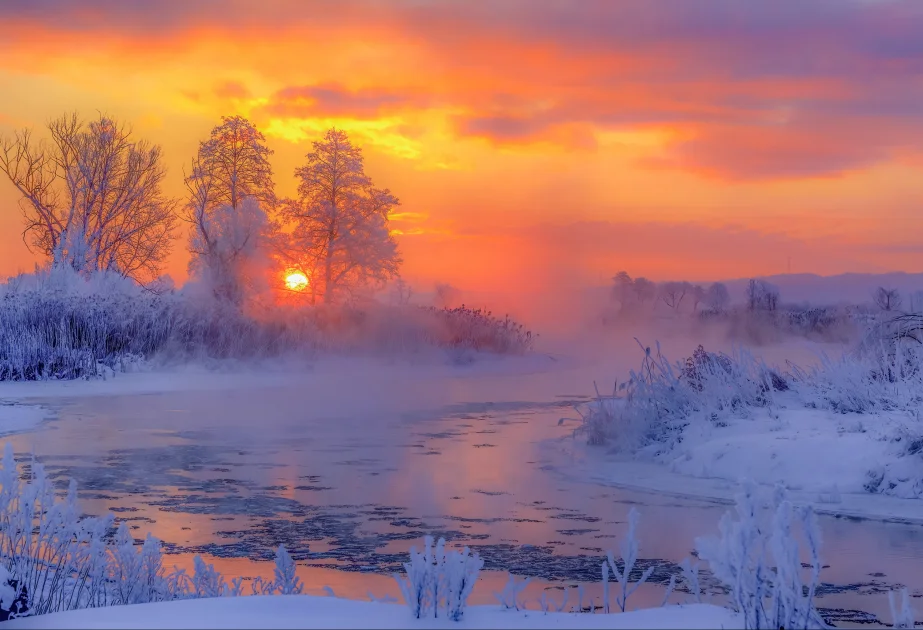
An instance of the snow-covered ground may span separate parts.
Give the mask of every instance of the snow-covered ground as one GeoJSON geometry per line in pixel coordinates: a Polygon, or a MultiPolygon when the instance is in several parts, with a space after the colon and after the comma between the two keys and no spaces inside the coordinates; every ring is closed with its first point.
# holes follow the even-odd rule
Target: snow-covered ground
{"type": "Polygon", "coordinates": [[[706,604],[673,606],[622,613],[605,614],[549,613],[507,610],[497,606],[477,606],[468,608],[461,622],[453,622],[446,619],[414,619],[404,605],[301,595],[200,599],[81,610],[31,617],[0,623],[4,628],[55,628],[59,629],[104,628],[365,628],[373,629],[430,628],[484,629],[489,628],[520,629],[571,628],[575,629],[618,628],[731,628],[741,626],[738,616],[728,609],[706,604]]]}
{"type": "Polygon", "coordinates": [[[573,458],[574,467],[569,474],[604,484],[680,496],[710,499],[730,503],[740,487],[740,481],[747,479],[764,486],[785,485],[793,502],[813,505],[818,512],[848,516],[908,522],[923,522],[923,501],[918,498],[923,482],[923,464],[916,458],[903,454],[906,444],[892,440],[913,419],[901,412],[866,414],[838,414],[824,409],[809,409],[794,405],[784,408],[751,410],[747,417],[729,417],[722,420],[725,427],[696,422],[685,429],[682,441],[671,450],[650,456],[625,454],[583,444],[561,444],[573,458]],[[866,486],[879,477],[888,485],[888,494],[870,492],[866,486]]]}
{"type": "Polygon", "coordinates": [[[6,402],[0,399],[0,436],[27,431],[35,428],[43,421],[54,416],[50,410],[40,405],[29,405],[6,402]]]}

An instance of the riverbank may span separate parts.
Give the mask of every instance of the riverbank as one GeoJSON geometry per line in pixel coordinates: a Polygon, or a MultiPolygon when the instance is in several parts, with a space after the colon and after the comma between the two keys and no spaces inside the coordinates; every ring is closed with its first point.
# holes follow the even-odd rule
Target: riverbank
{"type": "Polygon", "coordinates": [[[414,619],[406,606],[389,603],[370,602],[304,595],[287,596],[256,596],[201,599],[87,609],[31,617],[0,623],[0,627],[29,629],[176,628],[198,629],[217,628],[356,628],[381,629],[423,628],[470,629],[542,629],[561,628],[582,629],[727,628],[740,626],[738,615],[728,609],[706,604],[673,606],[613,614],[563,613],[507,610],[497,606],[474,606],[467,609],[461,622],[453,622],[447,619],[414,619]]]}
{"type": "Polygon", "coordinates": [[[799,408],[753,409],[745,416],[724,418],[720,427],[699,423],[684,430],[682,440],[671,449],[630,453],[603,446],[589,446],[582,439],[558,441],[554,447],[564,452],[568,477],[610,486],[730,504],[745,478],[768,489],[782,483],[793,502],[811,506],[820,514],[906,523],[923,523],[923,500],[919,499],[922,465],[907,452],[906,440],[895,439],[907,431],[913,420],[907,413],[836,414],[828,410],[799,408]]]}

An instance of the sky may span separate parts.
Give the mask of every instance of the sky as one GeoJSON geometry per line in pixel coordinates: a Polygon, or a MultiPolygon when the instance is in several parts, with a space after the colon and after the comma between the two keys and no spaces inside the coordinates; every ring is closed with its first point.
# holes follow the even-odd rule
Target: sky
{"type": "MultiPolygon", "coordinates": [[[[424,290],[435,282],[486,290],[536,290],[562,282],[606,283],[618,269],[655,279],[705,280],[783,273],[923,271],[923,3],[918,0],[617,0],[491,0],[333,0],[161,0],[3,0],[0,4],[0,133],[42,124],[69,110],[90,117],[101,111],[131,123],[137,136],[161,144],[169,169],[166,192],[181,196],[183,168],[222,115],[247,115],[268,137],[279,195],[295,195],[294,170],[327,127],[342,127],[363,147],[368,175],[403,202],[392,219],[404,260],[404,277],[424,290]]],[[[35,259],[21,242],[21,214],[12,185],[0,180],[0,276],[32,269],[35,259]]],[[[166,270],[180,282],[186,274],[185,240],[180,238],[166,270]]]]}

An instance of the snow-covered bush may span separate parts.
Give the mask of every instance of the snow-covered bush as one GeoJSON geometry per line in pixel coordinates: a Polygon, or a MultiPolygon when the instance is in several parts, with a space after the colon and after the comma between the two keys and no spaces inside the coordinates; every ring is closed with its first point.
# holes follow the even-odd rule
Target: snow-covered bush
{"type": "MultiPolygon", "coordinates": [[[[137,545],[124,521],[115,529],[112,514],[99,518],[83,517],[76,503],[76,484],[72,481],[64,498],[58,497],[40,462],[32,461],[25,478],[16,463],[11,446],[7,443],[0,471],[0,617],[42,614],[82,608],[132,604],[190,598],[237,596],[243,593],[243,578],[237,578],[228,583],[222,574],[197,554],[193,559],[193,573],[190,577],[182,568],[165,569],[161,541],[149,534],[141,545],[137,545]]],[[[443,556],[443,590],[439,591],[450,616],[460,616],[481,564],[477,556],[470,557],[466,553],[451,552],[443,556]]],[[[296,574],[295,563],[284,547],[277,550],[273,581],[251,580],[253,595],[300,594],[304,586],[296,574]]]]}
{"type": "Polygon", "coordinates": [[[35,380],[89,378],[123,371],[147,360],[248,359],[291,355],[312,357],[319,352],[374,353],[413,353],[428,349],[516,354],[530,351],[534,336],[513,320],[495,318],[488,312],[464,308],[438,309],[405,304],[389,305],[372,300],[353,304],[311,306],[304,304],[254,300],[241,305],[201,292],[194,283],[180,291],[148,291],[126,279],[102,273],[86,278],[63,268],[20,276],[0,285],[0,380],[35,380]]]}
{"type": "Polygon", "coordinates": [[[171,320],[169,307],[161,297],[122,285],[113,290],[102,278],[95,288],[79,279],[77,283],[60,283],[61,270],[32,282],[20,282],[0,292],[0,380],[33,380],[78,378],[97,375],[106,369],[119,371],[161,347],[169,336],[171,320]]]}
{"type": "Polygon", "coordinates": [[[477,553],[469,554],[469,549],[445,551],[445,539],[440,538],[434,548],[432,536],[426,536],[422,553],[414,547],[410,552],[410,561],[404,564],[406,576],[394,575],[405,601],[415,618],[438,617],[445,616],[456,622],[462,618],[469,597],[484,562],[477,553]]]}
{"type": "Polygon", "coordinates": [[[531,350],[535,337],[531,331],[524,329],[523,325],[512,320],[508,315],[501,319],[494,316],[490,311],[468,308],[464,304],[458,307],[438,309],[434,307],[425,310],[440,324],[438,344],[443,347],[467,349],[478,351],[486,351],[502,354],[521,354],[531,350]]]}
{"type": "MultiPolygon", "coordinates": [[[[6,616],[42,614],[82,608],[161,601],[190,596],[203,596],[206,590],[197,586],[207,580],[198,577],[200,560],[197,556],[197,578],[189,581],[181,570],[165,571],[160,541],[149,535],[141,546],[137,545],[123,522],[113,534],[114,519],[111,514],[101,518],[83,517],[77,506],[75,482],[71,482],[63,500],[58,497],[41,464],[33,460],[24,481],[14,458],[11,446],[7,443],[0,471],[0,577],[7,588],[0,586],[0,606],[6,616]],[[11,609],[11,598],[24,606],[11,609]]],[[[212,569],[212,581],[224,581],[212,569]]]]}
{"type": "Polygon", "coordinates": [[[283,545],[280,545],[277,551],[275,562],[274,575],[275,579],[274,583],[276,591],[280,594],[285,595],[298,594],[302,593],[303,585],[296,574],[295,563],[283,545]]]}
{"type": "Polygon", "coordinates": [[[688,359],[674,364],[664,357],[658,343],[656,355],[642,345],[643,359],[639,370],[630,372],[630,379],[616,388],[611,397],[597,396],[597,400],[579,411],[583,421],[580,430],[586,433],[591,444],[599,444],[613,441],[617,447],[633,450],[652,444],[672,445],[690,422],[719,423],[730,414],[747,415],[751,408],[771,406],[775,393],[789,389],[789,379],[742,350],[730,355],[707,352],[701,345],[688,359]]]}
{"type": "Polygon", "coordinates": [[[790,366],[797,384],[796,388],[804,404],[810,407],[829,409],[838,413],[855,413],[860,414],[895,410],[914,411],[923,403],[923,345],[909,339],[896,336],[890,326],[875,326],[857,348],[836,360],[823,356],[819,365],[807,370],[790,366]]]}
{"type": "Polygon", "coordinates": [[[736,501],[737,520],[727,512],[719,523],[719,536],[696,539],[696,547],[699,557],[708,563],[710,571],[728,588],[732,605],[742,614],[746,629],[782,628],[823,628],[827,627],[815,608],[813,602],[821,567],[819,555],[820,535],[814,512],[808,508],[797,514],[780,489],[776,491],[772,507],[775,514],[768,520],[756,499],[754,486],[748,483],[736,501]],[[796,519],[801,524],[806,542],[810,571],[808,579],[804,581],[800,550],[793,528],[796,519]]]}

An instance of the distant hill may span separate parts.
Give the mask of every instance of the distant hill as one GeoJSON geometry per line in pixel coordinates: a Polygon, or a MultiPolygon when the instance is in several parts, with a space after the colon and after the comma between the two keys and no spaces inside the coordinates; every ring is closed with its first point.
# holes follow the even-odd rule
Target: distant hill
{"type": "MultiPolygon", "coordinates": [[[[923,291],[923,273],[892,272],[883,274],[850,273],[832,276],[821,276],[813,274],[785,274],[765,277],[761,278],[779,287],[782,301],[786,303],[808,303],[818,305],[832,305],[844,303],[856,304],[870,301],[873,291],[880,286],[897,289],[901,292],[905,307],[909,307],[912,294],[923,291]]],[[[743,302],[746,286],[749,279],[724,280],[734,302],[743,302]]],[[[915,300],[923,302],[919,296],[915,300]]]]}

